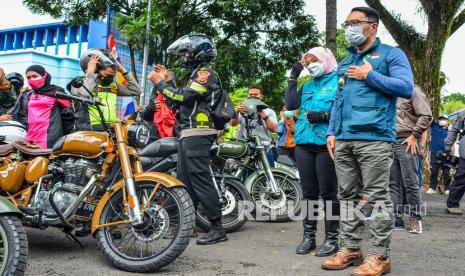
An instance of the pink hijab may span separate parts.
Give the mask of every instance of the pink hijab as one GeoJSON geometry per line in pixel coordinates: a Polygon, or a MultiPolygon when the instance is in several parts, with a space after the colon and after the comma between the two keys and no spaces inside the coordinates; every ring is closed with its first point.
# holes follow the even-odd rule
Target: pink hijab
{"type": "Polygon", "coordinates": [[[327,74],[337,69],[337,62],[331,50],[327,48],[321,47],[314,47],[304,54],[303,56],[304,58],[307,54],[311,54],[318,58],[322,63],[324,67],[324,74],[327,74]]]}

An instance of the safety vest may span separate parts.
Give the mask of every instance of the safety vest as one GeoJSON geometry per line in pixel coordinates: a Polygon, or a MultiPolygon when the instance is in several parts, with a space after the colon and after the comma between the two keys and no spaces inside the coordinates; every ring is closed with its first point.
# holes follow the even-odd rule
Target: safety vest
{"type": "MultiPolygon", "coordinates": [[[[94,88],[93,92],[96,97],[100,98],[102,104],[100,108],[107,123],[111,124],[112,123],[116,122],[117,118],[116,110],[117,106],[117,87],[116,82],[112,82],[110,85],[106,86],[99,84],[94,88]]],[[[100,117],[98,112],[95,106],[88,105],[89,118],[91,125],[97,125],[101,124],[100,117]]]]}
{"type": "Polygon", "coordinates": [[[240,125],[235,125],[237,126],[230,126],[228,130],[224,134],[224,141],[230,141],[234,139],[237,139],[237,133],[240,127],[240,125]]]}

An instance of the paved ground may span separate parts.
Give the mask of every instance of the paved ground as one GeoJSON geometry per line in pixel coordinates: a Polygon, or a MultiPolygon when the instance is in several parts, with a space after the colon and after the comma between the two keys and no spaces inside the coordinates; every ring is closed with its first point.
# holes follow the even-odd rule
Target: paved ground
{"type": "MultiPolygon", "coordinates": [[[[295,248],[301,237],[301,222],[279,223],[264,223],[248,222],[241,231],[229,235],[229,242],[207,247],[198,246],[192,242],[182,256],[172,264],[164,268],[159,274],[164,275],[180,275],[184,274],[209,275],[350,275],[350,270],[335,273],[320,270],[321,259],[312,255],[300,256],[294,253],[295,248]]],[[[424,218],[424,235],[413,235],[406,232],[395,232],[392,241],[392,255],[393,269],[390,275],[465,275],[465,217],[456,217],[446,214],[444,210],[445,195],[423,195],[428,207],[428,216],[424,218]]],[[[50,229],[46,231],[28,230],[30,253],[27,275],[128,275],[116,270],[107,264],[101,254],[95,241],[89,238],[83,240],[87,247],[81,251],[74,243],[69,241],[58,231],[50,229]]],[[[318,241],[322,242],[323,232],[319,231],[318,241]]]]}

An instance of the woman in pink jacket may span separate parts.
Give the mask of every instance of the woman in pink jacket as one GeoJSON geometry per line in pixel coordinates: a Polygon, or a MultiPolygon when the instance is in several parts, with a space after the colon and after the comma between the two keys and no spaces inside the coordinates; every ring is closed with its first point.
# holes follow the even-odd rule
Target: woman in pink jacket
{"type": "Polygon", "coordinates": [[[25,95],[25,102],[21,105],[25,106],[27,102],[27,114],[23,114],[27,117],[28,132],[25,141],[27,143],[33,142],[37,144],[42,148],[51,148],[55,142],[63,136],[71,131],[72,127],[73,115],[70,109],[70,100],[60,99],[55,97],[56,92],[64,92],[63,88],[51,84],[51,76],[41,65],[32,65],[26,69],[26,75],[29,85],[32,90],[25,95]]]}

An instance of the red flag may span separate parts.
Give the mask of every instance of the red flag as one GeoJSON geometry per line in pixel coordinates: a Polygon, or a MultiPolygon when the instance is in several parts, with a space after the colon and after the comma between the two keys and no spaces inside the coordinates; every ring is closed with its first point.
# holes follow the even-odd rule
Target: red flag
{"type": "MultiPolygon", "coordinates": [[[[117,52],[114,38],[112,34],[110,34],[107,41],[108,45],[108,47],[112,56],[120,63],[121,63],[121,61],[119,57],[117,52]]],[[[125,85],[126,85],[126,81],[123,75],[119,72],[118,72],[116,76],[117,78],[116,80],[118,84],[125,85]]]]}

